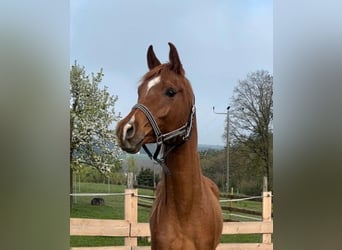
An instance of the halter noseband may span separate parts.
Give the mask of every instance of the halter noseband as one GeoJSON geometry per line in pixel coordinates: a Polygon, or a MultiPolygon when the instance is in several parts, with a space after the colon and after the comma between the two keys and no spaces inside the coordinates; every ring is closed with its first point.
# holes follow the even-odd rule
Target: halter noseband
{"type": "Polygon", "coordinates": [[[193,119],[195,112],[195,105],[192,106],[190,115],[188,121],[181,127],[177,129],[167,133],[162,134],[156,121],[152,114],[147,107],[142,104],[138,104],[134,105],[132,109],[139,109],[144,113],[148,120],[155,134],[157,147],[153,155],[144,143],[143,147],[150,159],[158,163],[162,167],[165,174],[167,175],[171,175],[171,173],[167,166],[165,162],[167,155],[175,148],[183,143],[189,139],[192,130],[193,124],[193,119]],[[164,151],[162,157],[158,158],[161,148],[161,147],[165,145],[165,142],[181,135],[182,142],[174,145],[170,148],[169,148],[167,152],[164,151]]]}

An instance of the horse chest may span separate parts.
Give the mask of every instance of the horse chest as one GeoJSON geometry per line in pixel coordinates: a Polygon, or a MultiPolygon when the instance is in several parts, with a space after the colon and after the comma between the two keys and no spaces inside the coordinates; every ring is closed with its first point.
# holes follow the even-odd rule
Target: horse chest
{"type": "Polygon", "coordinates": [[[216,230],[210,230],[213,220],[205,216],[204,212],[199,209],[196,209],[182,218],[182,214],[177,214],[174,205],[169,204],[169,206],[160,206],[160,204],[156,204],[156,208],[152,214],[150,222],[153,249],[167,249],[206,250],[215,249],[212,235],[207,233],[208,228],[212,233],[216,230]]]}
{"type": "Polygon", "coordinates": [[[159,224],[151,224],[152,240],[152,250],[162,250],[166,249],[171,250],[213,250],[213,243],[211,240],[212,236],[204,235],[201,238],[197,228],[185,223],[180,222],[180,221],[176,219],[171,221],[167,222],[167,220],[161,220],[159,224]]]}

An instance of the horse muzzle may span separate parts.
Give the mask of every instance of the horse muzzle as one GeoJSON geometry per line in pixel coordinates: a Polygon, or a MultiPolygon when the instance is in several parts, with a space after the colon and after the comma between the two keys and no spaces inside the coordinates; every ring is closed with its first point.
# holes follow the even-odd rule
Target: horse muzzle
{"type": "Polygon", "coordinates": [[[127,119],[126,118],[119,122],[116,129],[116,133],[119,146],[125,151],[129,153],[135,153],[139,152],[142,146],[144,139],[144,133],[140,132],[137,128],[137,126],[135,123],[134,117],[133,115],[131,119],[127,121],[127,119]]]}

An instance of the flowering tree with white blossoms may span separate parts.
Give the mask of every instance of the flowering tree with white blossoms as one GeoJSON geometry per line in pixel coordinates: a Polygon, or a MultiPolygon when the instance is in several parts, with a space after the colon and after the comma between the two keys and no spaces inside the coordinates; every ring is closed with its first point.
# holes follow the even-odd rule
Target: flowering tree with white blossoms
{"type": "Polygon", "coordinates": [[[72,175],[73,171],[77,170],[83,165],[87,165],[98,169],[101,173],[106,174],[120,167],[120,149],[117,145],[114,130],[109,128],[120,116],[115,114],[114,106],[119,97],[110,95],[106,87],[100,88],[99,84],[101,83],[103,75],[102,69],[96,74],[86,75],[85,68],[80,66],[75,62],[70,71],[70,90],[71,94],[70,107],[70,172],[70,187],[72,191],[72,175]]]}

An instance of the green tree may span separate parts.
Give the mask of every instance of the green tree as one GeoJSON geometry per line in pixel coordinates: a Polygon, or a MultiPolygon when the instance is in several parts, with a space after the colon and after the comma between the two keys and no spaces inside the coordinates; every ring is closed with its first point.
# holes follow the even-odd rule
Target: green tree
{"type": "MultiPolygon", "coordinates": [[[[255,167],[260,165],[260,162],[256,162],[257,157],[243,144],[235,144],[230,147],[230,186],[240,193],[251,195],[255,195],[260,194],[260,190],[262,189],[262,180],[263,175],[260,167],[255,167]]],[[[208,177],[215,182],[222,191],[226,191],[225,182],[226,182],[225,178],[227,169],[226,164],[226,150],[213,150],[209,149],[204,151],[199,152],[202,170],[204,175],[208,177]]]]}
{"type": "Polygon", "coordinates": [[[106,180],[105,176],[96,169],[92,167],[86,165],[81,167],[78,170],[78,172],[82,181],[82,182],[101,183],[105,181],[106,180]]]}
{"type": "Polygon", "coordinates": [[[235,144],[230,147],[230,164],[231,184],[235,189],[242,193],[250,195],[259,195],[262,189],[263,173],[262,168],[262,164],[259,159],[249,148],[249,147],[243,144],[235,144]]]}
{"type": "MultiPolygon", "coordinates": [[[[140,185],[154,187],[154,185],[153,180],[154,182],[153,174],[154,174],[152,169],[148,168],[141,168],[141,169],[138,175],[137,174],[137,179],[138,185],[140,185]]],[[[159,179],[159,177],[160,176],[156,175],[155,176],[156,183],[158,183],[159,179]]]]}
{"type": "Polygon", "coordinates": [[[222,190],[225,188],[226,163],[226,154],[225,150],[220,150],[206,149],[208,150],[200,151],[199,153],[201,165],[202,170],[204,175],[206,176],[216,183],[218,187],[222,190]]]}
{"type": "Polygon", "coordinates": [[[230,137],[231,135],[233,145],[243,145],[243,149],[251,162],[253,162],[255,168],[261,167],[263,175],[267,177],[268,183],[268,189],[271,190],[272,186],[272,160],[273,128],[272,119],[273,121],[273,77],[268,71],[260,70],[259,71],[253,72],[247,75],[246,79],[240,80],[234,90],[234,93],[232,99],[232,105],[230,113],[230,137]]]}
{"type": "Polygon", "coordinates": [[[129,172],[133,173],[134,177],[136,175],[138,171],[138,167],[137,166],[135,157],[132,155],[130,155],[127,159],[127,172],[129,172]]]}
{"type": "Polygon", "coordinates": [[[114,107],[118,97],[109,94],[107,87],[100,88],[100,84],[103,76],[103,72],[102,68],[97,74],[86,75],[85,68],[80,66],[75,62],[70,71],[70,94],[71,92],[70,106],[70,190],[72,190],[72,177],[73,171],[77,171],[82,165],[87,165],[99,170],[102,174],[106,174],[120,167],[120,150],[117,145],[114,131],[110,127],[119,117],[115,112],[114,107]]]}

